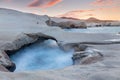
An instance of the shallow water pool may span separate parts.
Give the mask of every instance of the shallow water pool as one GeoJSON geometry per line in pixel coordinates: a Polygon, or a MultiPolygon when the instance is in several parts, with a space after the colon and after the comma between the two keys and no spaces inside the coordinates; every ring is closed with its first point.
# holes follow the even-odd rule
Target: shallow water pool
{"type": "Polygon", "coordinates": [[[18,52],[11,56],[11,60],[16,64],[16,70],[15,70],[16,72],[21,71],[39,70],[45,70],[58,69],[63,68],[68,66],[73,65],[72,57],[73,55],[74,50],[69,50],[71,51],[66,52],[60,49],[56,42],[57,41],[51,40],[47,40],[42,43],[38,42],[34,44],[29,46],[30,47],[26,47],[18,51],[18,52]]]}

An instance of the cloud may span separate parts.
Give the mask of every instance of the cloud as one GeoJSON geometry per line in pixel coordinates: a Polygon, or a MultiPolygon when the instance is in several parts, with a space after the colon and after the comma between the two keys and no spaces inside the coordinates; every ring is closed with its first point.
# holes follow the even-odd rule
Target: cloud
{"type": "MultiPolygon", "coordinates": [[[[22,3],[26,2],[24,3],[27,4],[28,7],[32,7],[43,8],[47,8],[55,5],[61,2],[63,0],[26,0],[26,1],[22,1],[22,3]],[[31,1],[33,2],[30,2],[31,1]]],[[[11,2],[15,3],[19,1],[20,0],[0,0],[0,2],[11,2]]]]}
{"type": "Polygon", "coordinates": [[[85,16],[96,16],[93,14],[88,14],[85,16]]]}
{"type": "Polygon", "coordinates": [[[91,9],[87,10],[79,10],[71,11],[68,13],[81,13],[90,12],[94,11],[94,9],[91,9]]]}
{"type": "Polygon", "coordinates": [[[10,2],[12,0],[0,0],[0,2],[10,2]]]}
{"type": "Polygon", "coordinates": [[[90,4],[93,4],[91,5],[98,6],[106,6],[113,5],[115,2],[115,0],[96,0],[90,4]]]}
{"type": "Polygon", "coordinates": [[[92,12],[96,11],[94,9],[90,9],[88,10],[78,10],[70,11],[64,14],[56,16],[59,17],[68,17],[79,18],[83,18],[87,17],[94,16],[94,14],[92,12]]]}
{"type": "Polygon", "coordinates": [[[58,3],[62,1],[63,0],[35,0],[27,5],[30,7],[34,7],[47,8],[53,6],[58,3]]]}

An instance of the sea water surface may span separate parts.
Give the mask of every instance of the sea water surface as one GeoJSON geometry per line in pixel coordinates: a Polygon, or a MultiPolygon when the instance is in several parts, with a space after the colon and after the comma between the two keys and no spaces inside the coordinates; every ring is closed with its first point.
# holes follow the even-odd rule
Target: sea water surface
{"type": "Polygon", "coordinates": [[[119,33],[120,31],[120,26],[116,26],[118,27],[114,26],[110,27],[105,26],[103,27],[93,27],[85,29],[66,29],[64,30],[70,32],[74,32],[87,33],[119,33]]]}
{"type": "Polygon", "coordinates": [[[60,49],[56,42],[57,41],[51,40],[47,40],[42,43],[38,42],[29,46],[24,48],[24,49],[19,50],[18,52],[11,56],[12,61],[16,64],[16,68],[15,72],[24,71],[39,70],[45,70],[58,69],[63,68],[68,66],[73,65],[72,57],[73,55],[74,50],[69,50],[71,51],[66,52],[60,49]]]}

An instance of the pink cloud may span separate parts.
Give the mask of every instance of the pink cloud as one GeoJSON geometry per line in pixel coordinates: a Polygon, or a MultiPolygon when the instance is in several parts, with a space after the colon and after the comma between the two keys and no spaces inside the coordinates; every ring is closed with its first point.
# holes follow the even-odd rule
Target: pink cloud
{"type": "Polygon", "coordinates": [[[93,14],[88,14],[85,16],[96,16],[93,14]]]}
{"type": "Polygon", "coordinates": [[[115,0],[96,0],[90,4],[93,4],[91,5],[100,6],[104,6],[113,5],[115,2],[115,0]]]}
{"type": "Polygon", "coordinates": [[[36,7],[45,8],[53,6],[62,1],[63,0],[35,0],[29,4],[27,5],[30,7],[36,7]]]}
{"type": "Polygon", "coordinates": [[[64,14],[60,15],[56,16],[58,17],[67,17],[80,18],[87,17],[94,16],[93,12],[96,10],[93,9],[89,9],[91,10],[78,10],[70,11],[64,14]]]}
{"type": "Polygon", "coordinates": [[[95,10],[93,9],[89,9],[91,10],[80,10],[70,11],[70,13],[80,13],[91,12],[95,10]]]}

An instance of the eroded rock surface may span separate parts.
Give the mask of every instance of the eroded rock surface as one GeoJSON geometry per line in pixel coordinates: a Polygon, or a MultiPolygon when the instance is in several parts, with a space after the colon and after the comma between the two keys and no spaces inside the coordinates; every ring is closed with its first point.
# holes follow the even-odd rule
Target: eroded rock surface
{"type": "MultiPolygon", "coordinates": [[[[79,52],[81,53],[75,54],[78,55],[82,53],[83,51],[82,55],[83,54],[85,54],[85,56],[83,55],[82,57],[83,58],[78,61],[76,66],[66,67],[68,68],[58,70],[46,71],[29,72],[15,73],[8,73],[0,72],[1,76],[0,74],[1,80],[11,79],[9,80],[11,80],[14,78],[16,80],[20,79],[23,80],[28,80],[32,79],[37,80],[41,79],[46,80],[51,80],[55,79],[60,80],[79,80],[77,79],[86,80],[96,80],[97,75],[104,76],[104,74],[110,74],[117,73],[111,77],[113,78],[111,79],[115,80],[120,79],[119,76],[116,79],[116,75],[118,75],[119,71],[120,62],[119,59],[120,46],[119,41],[115,42],[117,41],[109,41],[113,38],[117,38],[119,39],[120,36],[119,35],[111,34],[106,34],[105,33],[106,37],[102,37],[104,35],[100,34],[84,34],[79,33],[79,35],[75,33],[72,34],[74,36],[70,38],[71,35],[70,36],[71,33],[59,31],[59,28],[57,31],[53,29],[53,32],[55,32],[58,34],[54,34],[51,32],[42,32],[41,30],[42,35],[39,33],[25,34],[23,35],[27,37],[25,38],[26,37],[22,38],[25,39],[24,42],[25,43],[27,44],[31,42],[32,43],[39,38],[40,39],[46,38],[51,38],[57,40],[58,44],[64,49],[68,48],[67,47],[63,47],[67,45],[69,47],[68,49],[74,48],[76,51],[77,52],[81,51],[79,52]],[[98,40],[95,38],[99,36],[100,38],[101,36],[101,40],[98,40]],[[86,36],[91,36],[91,40],[90,38],[86,38],[86,36]],[[90,50],[94,50],[92,52],[88,51],[90,50]],[[74,40],[75,37],[78,40],[74,40]],[[63,37],[62,33],[63,34],[64,32],[64,37],[63,37]],[[26,43],[26,38],[27,38],[27,42],[26,43]],[[85,38],[86,41],[84,41],[84,38],[85,38]],[[87,64],[88,65],[83,65],[83,64],[87,64]],[[25,76],[26,74],[27,76],[27,77],[25,76]],[[84,37],[82,36],[84,35],[84,37]],[[32,41],[31,39],[32,37],[32,41]],[[92,36],[93,35],[95,36],[92,36]],[[94,38],[96,39],[93,39],[94,38]],[[81,65],[78,65],[79,64],[81,65]],[[54,74],[51,74],[52,73],[54,74]],[[87,77],[84,77],[85,76],[87,77]],[[4,77],[6,78],[3,78],[4,77]]],[[[21,48],[19,46],[15,46],[18,48],[12,48],[9,50],[21,48]]],[[[16,42],[17,40],[19,44],[19,39],[18,41],[17,39],[17,38],[20,39],[20,37],[16,37],[16,42]]],[[[104,77],[102,77],[103,80],[106,80],[106,76],[104,77]]],[[[13,40],[13,42],[11,42],[11,44],[15,43],[13,40]]],[[[2,48],[2,50],[5,49],[7,48],[2,48]]],[[[25,44],[21,44],[20,44],[21,46],[25,44]]],[[[80,57],[77,58],[81,58],[81,56],[80,57]]],[[[99,77],[100,78],[101,80],[101,77],[99,77]]],[[[109,77],[108,75],[107,77],[109,77]]],[[[52,28],[51,29],[52,31],[52,28]]],[[[21,40],[20,42],[21,43],[21,40]]]]}
{"type": "MultiPolygon", "coordinates": [[[[0,80],[107,80],[105,79],[112,80],[120,80],[120,75],[119,77],[120,71],[120,57],[119,59],[120,53],[120,35],[118,34],[108,34],[90,33],[92,34],[84,33],[78,33],[66,32],[59,28],[53,27],[49,27],[45,25],[45,27],[40,27],[44,25],[44,21],[36,27],[32,25],[31,21],[26,22],[30,24],[26,24],[22,25],[19,21],[17,24],[12,24],[16,22],[10,22],[9,24],[8,18],[5,18],[4,20],[5,24],[4,25],[2,20],[0,20],[0,66],[1,73],[0,71],[0,80]],[[45,39],[55,39],[60,47],[64,49],[65,50],[69,49],[74,48],[76,52],[82,51],[79,53],[75,55],[79,55],[83,51],[85,55],[85,57],[81,59],[80,63],[81,65],[76,65],[57,70],[42,71],[22,72],[17,73],[3,72],[1,71],[8,71],[6,68],[10,69],[10,65],[13,69],[14,64],[11,62],[9,58],[4,51],[8,51],[16,50],[20,48],[25,45],[30,44],[40,39],[44,40],[45,39]],[[93,50],[93,52],[91,53],[87,50],[93,50]],[[91,56],[92,54],[93,58],[89,57],[90,54],[91,56]],[[87,64],[88,65],[84,65],[82,64],[87,64]],[[90,64],[88,64],[88,63],[92,63],[90,64]],[[6,24],[8,23],[9,25],[6,24]],[[112,40],[115,39],[117,40],[112,40]],[[81,46],[82,43],[82,48],[81,46]],[[83,46],[84,44],[84,48],[83,46]],[[100,57],[100,61],[99,59],[100,57]]],[[[13,11],[9,13],[10,19],[10,20],[15,21],[16,21],[16,11],[13,15],[13,11]]],[[[1,15],[4,17],[8,15],[9,14],[4,14],[0,12],[0,17],[1,15]]],[[[19,18],[18,14],[19,15],[24,15],[17,12],[17,18],[19,18]]],[[[22,21],[27,20],[22,18],[21,18],[22,21]]],[[[27,19],[32,19],[31,17],[27,19]]]]}
{"type": "Polygon", "coordinates": [[[98,51],[91,48],[87,48],[87,49],[83,51],[79,51],[75,52],[72,59],[73,59],[74,63],[75,64],[80,65],[85,64],[89,64],[94,63],[103,59],[103,57],[104,57],[102,53],[98,51]]]}
{"type": "Polygon", "coordinates": [[[7,72],[9,72],[9,70],[4,67],[5,66],[0,65],[0,71],[7,72]]]}
{"type": "Polygon", "coordinates": [[[1,66],[2,69],[1,70],[3,69],[3,71],[5,70],[6,72],[8,68],[9,71],[14,71],[15,70],[15,64],[10,60],[9,56],[4,51],[0,51],[0,65],[3,65],[1,66]],[[4,68],[3,68],[4,67],[4,68]],[[5,69],[6,68],[6,69],[5,69]]]}

